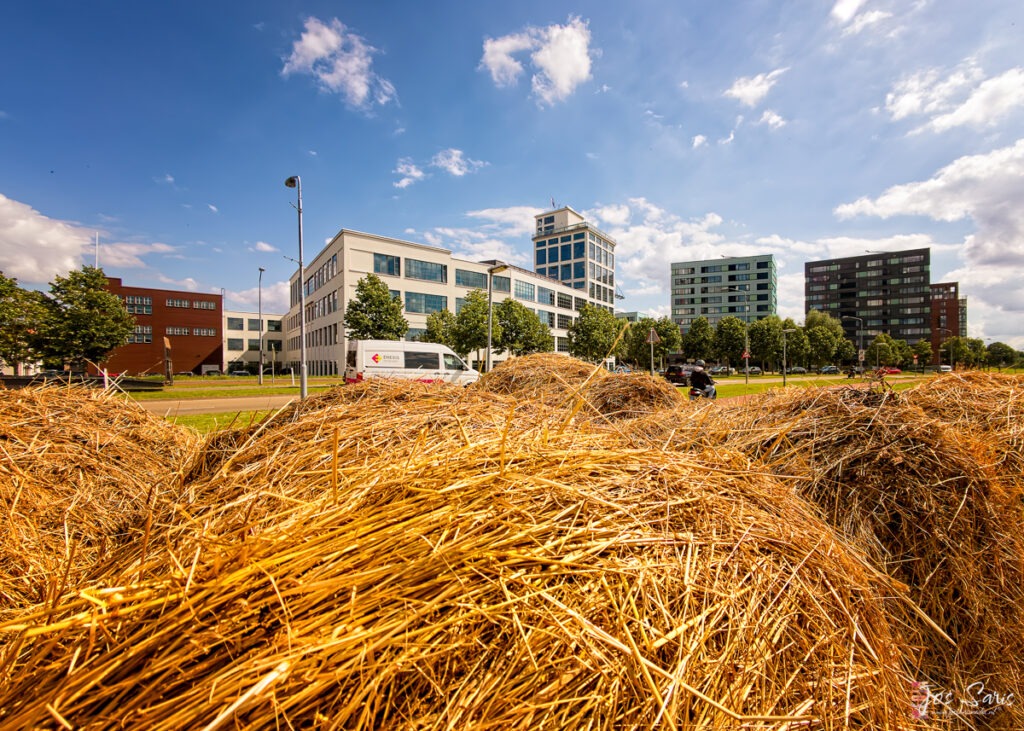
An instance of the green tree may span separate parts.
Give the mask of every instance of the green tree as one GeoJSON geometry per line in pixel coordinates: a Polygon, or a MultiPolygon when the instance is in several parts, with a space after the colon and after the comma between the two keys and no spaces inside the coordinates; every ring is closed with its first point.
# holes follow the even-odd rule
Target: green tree
{"type": "Polygon", "coordinates": [[[933,362],[934,355],[930,340],[923,338],[914,344],[911,349],[912,358],[916,354],[919,366],[929,365],[933,362]]]}
{"type": "Polygon", "coordinates": [[[344,325],[349,338],[359,340],[375,339],[384,340],[400,340],[408,332],[409,324],[402,314],[403,306],[401,297],[391,295],[386,284],[375,274],[370,273],[357,282],[355,298],[351,300],[345,310],[344,325]]]}
{"type": "Polygon", "coordinates": [[[747,333],[745,323],[735,316],[726,316],[718,321],[715,328],[714,351],[718,360],[725,360],[731,366],[739,367],[745,362],[742,356],[747,344],[747,333]]]}
{"type": "Polygon", "coordinates": [[[25,290],[18,287],[16,279],[6,277],[0,271],[0,364],[12,367],[19,374],[23,363],[39,360],[42,356],[41,343],[41,331],[46,313],[45,297],[41,292],[25,290]]]}
{"type": "Polygon", "coordinates": [[[912,360],[912,352],[905,340],[896,340],[886,333],[879,333],[872,341],[866,350],[866,361],[868,365],[896,366],[904,364],[912,360]]]}
{"type": "Polygon", "coordinates": [[[831,363],[838,356],[848,351],[840,345],[846,340],[841,321],[824,312],[813,310],[806,315],[804,330],[808,340],[810,350],[809,355],[810,362],[817,366],[831,363]]]}
{"type": "Polygon", "coordinates": [[[966,343],[968,350],[968,354],[966,360],[972,367],[980,367],[985,363],[987,354],[983,339],[978,338],[967,338],[966,343]]]}
{"type": "Polygon", "coordinates": [[[453,333],[456,319],[454,314],[449,309],[443,309],[430,314],[427,318],[425,332],[420,336],[419,341],[443,344],[455,350],[454,345],[455,341],[453,333]]]}
{"type": "Polygon", "coordinates": [[[782,321],[776,316],[772,315],[750,324],[749,329],[749,338],[751,353],[751,357],[759,361],[763,367],[772,370],[777,370],[777,364],[781,362],[782,350],[782,321]]]}
{"type": "Polygon", "coordinates": [[[949,364],[955,367],[959,365],[969,365],[973,359],[971,345],[968,339],[957,336],[953,336],[942,343],[942,349],[945,350],[949,359],[949,364]]]}
{"type": "Polygon", "coordinates": [[[1002,342],[997,341],[992,343],[987,347],[986,362],[989,366],[1001,369],[1015,364],[1018,360],[1017,352],[1010,346],[1002,342]]]}
{"type": "Polygon", "coordinates": [[[85,266],[79,271],[71,271],[66,278],[58,276],[50,285],[49,295],[46,300],[46,313],[42,331],[42,349],[45,357],[53,361],[71,364],[74,369],[83,370],[88,362],[98,364],[104,361],[111,351],[126,344],[135,327],[135,319],[126,309],[120,298],[107,290],[107,280],[102,269],[85,266]]]}
{"type": "Polygon", "coordinates": [[[496,352],[501,353],[508,351],[515,357],[540,352],[552,352],[554,348],[554,339],[548,326],[541,322],[538,316],[514,299],[508,298],[494,306],[493,320],[498,326],[499,337],[495,338],[492,332],[492,342],[496,347],[496,352]]]}
{"type": "Polygon", "coordinates": [[[699,359],[710,360],[714,358],[715,352],[715,332],[706,317],[700,316],[693,321],[686,333],[682,337],[681,348],[686,358],[695,360],[699,359]]]}
{"type": "Polygon", "coordinates": [[[798,365],[808,366],[808,360],[810,352],[810,345],[803,328],[798,326],[792,318],[786,318],[782,324],[784,330],[794,330],[786,335],[786,352],[787,366],[798,365]]]}
{"type": "MultiPolygon", "coordinates": [[[[466,358],[471,351],[477,351],[477,361],[482,362],[481,353],[486,347],[488,339],[488,298],[486,293],[481,290],[472,290],[467,294],[463,305],[456,317],[452,333],[454,344],[451,348],[462,357],[466,358]]],[[[500,325],[492,318],[492,345],[500,339],[502,335],[500,325]]]]}
{"type": "Polygon", "coordinates": [[[568,329],[567,334],[570,354],[577,358],[596,363],[611,355],[618,355],[623,349],[619,337],[622,330],[626,325],[617,320],[612,313],[605,309],[588,303],[583,305],[577,319],[568,329]]]}
{"type": "Polygon", "coordinates": [[[652,328],[656,332],[660,340],[654,344],[654,358],[656,364],[670,353],[680,349],[682,339],[678,326],[667,317],[663,317],[657,320],[649,318],[642,318],[635,323],[631,324],[624,337],[625,344],[624,353],[625,360],[645,370],[650,369],[651,365],[651,346],[647,341],[652,328]]]}

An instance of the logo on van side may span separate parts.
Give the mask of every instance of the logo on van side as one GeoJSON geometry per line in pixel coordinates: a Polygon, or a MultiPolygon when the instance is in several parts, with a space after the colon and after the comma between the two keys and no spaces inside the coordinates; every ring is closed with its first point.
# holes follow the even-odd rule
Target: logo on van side
{"type": "Polygon", "coordinates": [[[371,360],[375,363],[379,363],[381,359],[379,354],[375,353],[371,358],[371,360]]]}

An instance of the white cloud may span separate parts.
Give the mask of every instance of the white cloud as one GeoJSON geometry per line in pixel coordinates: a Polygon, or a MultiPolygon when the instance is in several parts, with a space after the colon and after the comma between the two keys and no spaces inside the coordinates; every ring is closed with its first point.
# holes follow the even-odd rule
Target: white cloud
{"type": "Polygon", "coordinates": [[[434,155],[430,164],[433,166],[444,170],[453,176],[460,177],[475,171],[480,168],[487,165],[486,162],[465,158],[463,151],[452,148],[441,151],[434,155]]]}
{"type": "Polygon", "coordinates": [[[591,66],[590,31],[587,23],[578,17],[570,17],[566,25],[552,25],[542,28],[528,28],[523,32],[484,41],[484,52],[479,66],[489,72],[494,83],[500,87],[513,86],[524,72],[524,65],[514,56],[529,51],[534,73],[531,79],[531,88],[539,103],[551,105],[570,96],[578,86],[591,78],[591,66]]]}
{"type": "Polygon", "coordinates": [[[630,217],[630,208],[626,205],[609,205],[602,206],[591,212],[600,222],[606,225],[623,226],[629,223],[630,217]]]}
{"type": "Polygon", "coordinates": [[[892,13],[881,11],[872,11],[858,15],[843,31],[843,35],[852,35],[857,34],[869,27],[877,24],[887,19],[892,17],[892,13]]]}
{"type": "Polygon", "coordinates": [[[779,68],[767,74],[760,74],[756,76],[738,78],[729,89],[724,92],[725,96],[734,98],[747,106],[754,107],[764,99],[779,79],[789,68],[779,68]]]}
{"type": "Polygon", "coordinates": [[[271,253],[279,251],[279,249],[268,243],[262,241],[258,241],[253,247],[254,251],[265,253],[271,253]]]}
{"type": "Polygon", "coordinates": [[[787,122],[777,113],[771,110],[765,110],[757,124],[766,124],[772,128],[777,129],[785,126],[787,122]]]}
{"type": "Polygon", "coordinates": [[[845,24],[855,17],[861,6],[864,4],[865,0],[837,0],[832,9],[831,14],[834,19],[841,24],[845,24]]]}
{"type": "Polygon", "coordinates": [[[189,277],[177,280],[163,275],[158,275],[157,277],[158,281],[164,284],[170,285],[177,289],[191,292],[195,292],[199,290],[199,283],[193,278],[189,277]]]}
{"type": "Polygon", "coordinates": [[[514,206],[505,208],[493,208],[470,211],[466,213],[467,217],[483,221],[484,230],[502,237],[514,238],[531,237],[534,232],[534,217],[545,209],[526,206],[514,206]]]}
{"type": "Polygon", "coordinates": [[[217,213],[220,211],[219,210],[215,205],[211,204],[207,204],[207,205],[209,209],[212,213],[217,213]]]}
{"type": "Polygon", "coordinates": [[[692,138],[692,148],[696,149],[701,147],[707,145],[707,136],[699,134],[692,138]]]}
{"type": "Polygon", "coordinates": [[[136,243],[126,242],[105,243],[101,242],[99,253],[99,262],[101,267],[134,268],[147,268],[147,264],[143,261],[143,257],[152,254],[158,254],[173,258],[178,258],[178,248],[164,243],[136,243]]]}
{"type": "Polygon", "coordinates": [[[914,130],[916,134],[928,129],[936,132],[942,132],[955,127],[967,125],[978,127],[995,125],[1017,108],[1024,107],[1024,69],[1018,67],[1010,69],[995,77],[985,78],[985,73],[973,59],[968,59],[944,78],[940,69],[927,69],[901,79],[887,95],[885,105],[893,120],[897,121],[912,117],[929,117],[928,122],[914,130]]]}
{"type": "Polygon", "coordinates": [[[732,130],[727,138],[723,138],[719,140],[719,144],[724,144],[722,145],[731,144],[735,139],[735,130],[732,130]]]}
{"type": "Polygon", "coordinates": [[[254,313],[258,311],[262,298],[262,307],[264,315],[273,314],[287,314],[289,307],[289,282],[285,280],[276,282],[264,282],[261,291],[259,286],[239,291],[233,291],[229,290],[224,292],[227,309],[246,311],[254,313]]]}
{"type": "Polygon", "coordinates": [[[154,178],[154,182],[161,183],[172,185],[175,183],[175,178],[169,174],[165,174],[163,177],[154,178]]]}
{"type": "Polygon", "coordinates": [[[93,253],[93,232],[72,224],[48,218],[31,207],[0,194],[0,269],[6,276],[18,279],[20,284],[42,284],[51,281],[55,275],[65,275],[81,266],[84,253],[93,253]]]}
{"type": "Polygon", "coordinates": [[[305,30],[293,45],[293,49],[282,70],[284,77],[295,73],[312,75],[324,91],[341,95],[350,106],[360,109],[366,109],[375,105],[383,105],[395,100],[397,96],[394,86],[372,70],[373,55],[378,51],[360,36],[350,31],[336,17],[327,24],[311,16],[305,23],[305,30]]]}
{"type": "Polygon", "coordinates": [[[394,183],[394,187],[403,189],[424,178],[425,174],[422,170],[418,168],[410,158],[403,158],[398,161],[396,169],[392,171],[401,176],[401,179],[394,183]]]}

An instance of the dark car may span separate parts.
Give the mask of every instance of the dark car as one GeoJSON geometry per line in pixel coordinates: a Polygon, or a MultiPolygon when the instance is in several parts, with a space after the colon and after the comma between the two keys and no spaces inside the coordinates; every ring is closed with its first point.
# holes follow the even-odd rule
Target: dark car
{"type": "Polygon", "coordinates": [[[251,374],[246,370],[231,370],[229,373],[230,376],[250,376],[251,374]]]}
{"type": "Polygon", "coordinates": [[[745,371],[750,375],[762,375],[763,372],[761,368],[757,366],[751,366],[745,371]]]}
{"type": "Polygon", "coordinates": [[[799,366],[795,366],[790,368],[786,371],[790,374],[807,374],[807,369],[799,366]]]}
{"type": "Polygon", "coordinates": [[[708,371],[711,376],[726,376],[736,374],[736,369],[725,365],[719,365],[713,367],[708,371]]]}
{"type": "Polygon", "coordinates": [[[671,365],[666,368],[664,376],[670,383],[685,385],[688,381],[689,374],[693,368],[677,365],[671,365]]]}
{"type": "Polygon", "coordinates": [[[828,365],[820,367],[819,373],[824,375],[829,374],[839,374],[840,372],[839,367],[834,365],[828,365]]]}

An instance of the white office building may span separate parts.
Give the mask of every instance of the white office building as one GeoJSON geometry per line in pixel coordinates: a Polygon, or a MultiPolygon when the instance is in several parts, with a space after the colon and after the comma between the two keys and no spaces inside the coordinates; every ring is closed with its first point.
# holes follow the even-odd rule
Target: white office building
{"type": "Polygon", "coordinates": [[[260,341],[263,340],[264,369],[272,368],[278,373],[284,365],[283,350],[283,323],[284,315],[262,312],[262,328],[259,313],[223,310],[224,358],[223,373],[235,370],[247,370],[255,374],[259,366],[260,341]]]}
{"type": "Polygon", "coordinates": [[[747,257],[725,257],[717,259],[671,263],[671,318],[685,333],[697,318],[704,316],[713,327],[724,317],[734,316],[748,324],[777,313],[777,282],[776,269],[773,254],[747,257]]]}
{"type": "MultiPolygon", "coordinates": [[[[445,308],[457,314],[467,294],[473,290],[487,291],[488,269],[496,265],[495,261],[475,262],[454,257],[449,250],[376,235],[342,229],[305,267],[305,281],[307,362],[309,376],[343,374],[347,344],[344,325],[344,314],[348,304],[356,295],[357,282],[368,274],[376,274],[403,303],[403,314],[411,326],[405,338],[411,340],[425,332],[427,316],[445,308]]],[[[588,285],[597,280],[584,276],[562,282],[537,273],[509,265],[507,270],[493,274],[493,301],[495,305],[511,296],[536,314],[551,330],[557,352],[568,352],[567,330],[585,302],[610,308],[609,295],[602,291],[600,299],[588,297],[588,285]]],[[[290,308],[284,323],[287,360],[297,364],[300,356],[300,285],[297,272],[291,279],[290,308]]],[[[497,363],[508,355],[494,353],[492,361],[497,363]]],[[[568,232],[570,247],[574,233],[588,234],[586,230],[568,232]]],[[[576,259],[570,255],[564,263],[575,267],[576,259]]],[[[561,234],[550,232],[548,238],[561,238],[561,234]]],[[[610,274],[606,277],[609,290],[613,283],[610,274]]],[[[476,352],[469,356],[476,367],[476,352]]],[[[557,263],[563,263],[560,250],[557,263]]]]}

